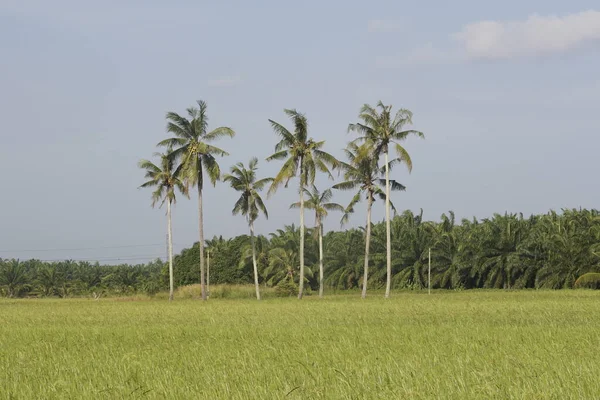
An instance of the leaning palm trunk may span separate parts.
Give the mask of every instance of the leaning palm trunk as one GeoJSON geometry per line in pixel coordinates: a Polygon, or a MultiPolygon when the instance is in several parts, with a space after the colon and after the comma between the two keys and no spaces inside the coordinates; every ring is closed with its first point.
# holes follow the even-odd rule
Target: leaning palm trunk
{"type": "Polygon", "coordinates": [[[174,285],[173,262],[173,254],[172,231],[171,203],[171,199],[167,199],[167,216],[168,224],[167,222],[168,228],[168,251],[169,273],[169,301],[172,301],[174,297],[174,285]]]}
{"type": "Polygon", "coordinates": [[[203,223],[202,200],[202,186],[201,179],[199,179],[198,186],[198,201],[199,223],[199,244],[200,266],[200,276],[201,292],[202,300],[206,300],[205,280],[204,261],[204,240],[203,223]]]}
{"type": "Polygon", "coordinates": [[[386,254],[387,270],[386,285],[385,298],[389,298],[390,294],[391,284],[391,236],[390,213],[390,194],[389,171],[388,151],[386,148],[385,155],[385,170],[386,192],[385,212],[386,220],[386,254]]]}
{"type": "Polygon", "coordinates": [[[319,297],[322,298],[323,296],[323,278],[324,274],[323,269],[323,228],[321,220],[319,218],[317,226],[319,237],[319,297]]]}
{"type": "Polygon", "coordinates": [[[371,229],[371,213],[372,205],[373,201],[371,192],[368,195],[367,221],[366,224],[365,249],[364,272],[362,294],[362,299],[366,298],[367,290],[368,275],[369,261],[370,243],[371,229]]]}
{"type": "Polygon", "coordinates": [[[253,266],[254,280],[257,300],[260,300],[260,292],[259,287],[258,272],[256,256],[255,242],[254,233],[254,229],[253,222],[250,222],[251,243],[252,247],[252,256],[253,266]]]}
{"type": "Polygon", "coordinates": [[[302,299],[303,295],[304,279],[304,192],[303,188],[302,175],[300,181],[300,240],[299,257],[300,265],[299,286],[299,290],[298,299],[302,299]]]}

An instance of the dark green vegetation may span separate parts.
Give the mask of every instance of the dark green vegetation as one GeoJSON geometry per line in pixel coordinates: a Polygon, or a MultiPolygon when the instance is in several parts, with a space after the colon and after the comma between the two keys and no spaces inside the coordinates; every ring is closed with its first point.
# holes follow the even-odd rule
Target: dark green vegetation
{"type": "Polygon", "coordinates": [[[596,349],[600,325],[599,291],[478,291],[454,292],[440,291],[431,295],[398,293],[386,300],[378,296],[361,300],[356,296],[306,297],[302,303],[292,299],[194,301],[116,301],[112,299],[92,300],[0,300],[0,399],[251,399],[595,399],[600,391],[598,372],[600,354],[596,349]]]}
{"type": "MultiPolygon", "coordinates": [[[[520,215],[497,215],[480,221],[472,220],[455,221],[452,213],[443,216],[440,222],[423,221],[421,217],[408,211],[392,219],[392,288],[422,289],[427,286],[428,248],[432,250],[432,287],[454,289],[489,288],[572,288],[579,277],[588,272],[600,272],[600,212],[593,210],[565,210],[560,214],[554,212],[525,218],[520,215]]],[[[0,264],[0,284],[4,295],[22,296],[29,295],[65,296],[98,293],[102,291],[124,294],[151,293],[168,288],[168,265],[159,261],[139,266],[104,266],[81,262],[46,263],[35,261],[2,260],[0,264]]],[[[358,288],[361,284],[364,260],[364,229],[327,232],[324,236],[324,272],[325,290],[358,288]]],[[[259,285],[270,287],[285,283],[297,287],[299,230],[293,226],[287,226],[268,236],[256,236],[256,247],[259,285]]],[[[206,248],[210,250],[210,284],[248,284],[253,282],[252,252],[249,236],[244,235],[229,239],[214,238],[206,242],[206,248]]],[[[385,223],[377,223],[372,226],[370,288],[384,288],[386,275],[385,223]]],[[[186,249],[174,258],[175,286],[199,283],[198,264],[199,252],[197,242],[192,248],[186,249]]],[[[318,275],[319,257],[317,237],[310,228],[306,237],[306,282],[311,291],[318,291],[318,275]]]]}

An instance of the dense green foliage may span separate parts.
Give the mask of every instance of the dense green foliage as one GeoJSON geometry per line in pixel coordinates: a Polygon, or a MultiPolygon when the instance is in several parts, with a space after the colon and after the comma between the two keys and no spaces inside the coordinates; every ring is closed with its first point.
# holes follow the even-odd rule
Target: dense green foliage
{"type": "MultiPolygon", "coordinates": [[[[552,212],[527,218],[513,214],[495,215],[480,221],[472,220],[455,221],[454,214],[443,215],[440,222],[423,221],[422,216],[406,211],[392,220],[392,287],[418,289],[427,287],[428,252],[431,247],[432,287],[448,289],[492,288],[571,288],[578,277],[587,272],[600,272],[600,213],[596,210],[566,210],[561,214],[552,212]]],[[[327,233],[324,239],[325,249],[325,280],[330,288],[345,289],[358,287],[362,281],[363,229],[353,229],[345,231],[327,233]]],[[[296,228],[289,226],[266,238],[261,238],[260,270],[262,283],[271,286],[276,285],[284,275],[282,269],[273,271],[272,264],[275,257],[280,258],[282,248],[289,259],[295,257],[298,235],[296,228]]],[[[372,227],[370,287],[381,288],[385,282],[385,224],[379,222],[372,227]]],[[[306,250],[309,269],[314,269],[318,258],[317,245],[313,235],[308,235],[306,250]]],[[[310,287],[316,289],[319,283],[312,274],[308,280],[310,287]]],[[[295,263],[290,263],[293,275],[295,263]]]]}
{"type": "MultiPolygon", "coordinates": [[[[578,278],[587,273],[600,271],[600,211],[582,209],[536,215],[526,218],[521,215],[497,214],[490,218],[456,222],[453,213],[443,215],[440,222],[423,221],[422,216],[406,211],[392,220],[393,288],[419,289],[427,287],[428,251],[431,247],[432,288],[452,289],[491,288],[572,288],[578,278]]],[[[150,293],[167,288],[168,276],[167,265],[159,261],[137,266],[105,266],[83,262],[44,263],[39,261],[0,260],[0,285],[3,295],[21,296],[26,295],[67,296],[97,292],[130,293],[150,293]]],[[[324,266],[326,289],[356,289],[361,285],[364,251],[364,228],[327,232],[324,237],[324,266]]],[[[298,285],[298,260],[299,229],[292,225],[266,236],[256,236],[256,249],[260,285],[270,287],[292,280],[298,285]]],[[[242,235],[229,239],[218,237],[206,241],[206,247],[210,253],[210,284],[244,284],[252,282],[252,260],[249,236],[242,235]]],[[[383,288],[386,279],[385,223],[375,223],[372,228],[370,288],[383,288]]],[[[198,242],[192,248],[184,249],[174,260],[176,286],[198,283],[198,242]]],[[[318,245],[316,236],[309,228],[305,246],[306,271],[304,280],[310,290],[318,290],[318,245]]]]}
{"type": "Polygon", "coordinates": [[[168,286],[168,273],[167,266],[160,259],[144,265],[130,265],[124,264],[111,266],[95,263],[70,261],[58,262],[44,262],[37,260],[20,261],[16,260],[0,260],[0,294],[10,297],[33,296],[46,296],[69,297],[73,296],[127,295],[135,293],[155,294],[160,290],[165,290],[168,286]]]}
{"type": "Polygon", "coordinates": [[[19,301],[0,299],[2,322],[0,326],[0,399],[194,399],[573,399],[593,399],[600,393],[598,374],[600,353],[593,350],[600,328],[599,293],[594,291],[434,292],[431,296],[396,292],[392,299],[330,296],[322,300],[312,296],[301,303],[294,299],[253,300],[253,285],[248,285],[247,300],[221,300],[204,303],[185,301],[46,300],[19,301]]]}

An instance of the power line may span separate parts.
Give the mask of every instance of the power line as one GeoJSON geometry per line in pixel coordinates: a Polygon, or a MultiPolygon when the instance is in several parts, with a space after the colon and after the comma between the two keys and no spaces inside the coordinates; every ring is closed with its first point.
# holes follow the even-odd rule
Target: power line
{"type": "Polygon", "coordinates": [[[50,259],[38,260],[44,262],[55,262],[76,261],[114,261],[137,260],[149,260],[160,259],[164,258],[164,255],[156,255],[152,256],[148,255],[144,255],[142,256],[134,256],[112,257],[108,257],[81,259],[50,259]]]}
{"type": "Polygon", "coordinates": [[[44,249],[28,249],[6,250],[0,250],[0,253],[30,252],[42,252],[63,251],[80,251],[85,250],[108,249],[126,248],[141,247],[147,247],[160,246],[164,246],[164,244],[147,244],[145,245],[141,244],[139,245],[132,245],[110,246],[95,247],[79,248],[66,248],[44,249]]]}

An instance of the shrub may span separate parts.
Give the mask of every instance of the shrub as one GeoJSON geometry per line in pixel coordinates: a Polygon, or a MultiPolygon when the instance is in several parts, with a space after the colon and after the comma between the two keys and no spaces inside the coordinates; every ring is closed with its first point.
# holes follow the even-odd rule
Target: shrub
{"type": "Polygon", "coordinates": [[[299,289],[297,284],[290,279],[286,279],[278,284],[275,289],[276,296],[279,297],[287,297],[292,296],[297,294],[299,289]]]}
{"type": "Polygon", "coordinates": [[[586,273],[577,279],[574,284],[574,288],[582,288],[593,289],[597,290],[600,289],[600,273],[586,273]]]}
{"type": "MultiPolygon", "coordinates": [[[[210,285],[209,298],[212,299],[251,299],[256,297],[254,285],[210,285]]],[[[201,299],[201,285],[199,284],[190,285],[182,286],[176,289],[175,298],[180,299],[201,299]]],[[[260,287],[261,297],[272,297],[274,290],[271,288],[260,287]]]]}

